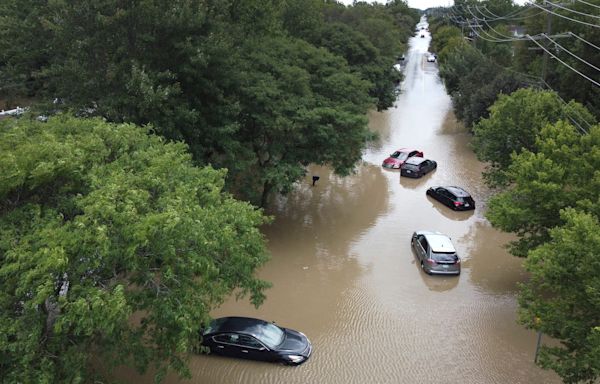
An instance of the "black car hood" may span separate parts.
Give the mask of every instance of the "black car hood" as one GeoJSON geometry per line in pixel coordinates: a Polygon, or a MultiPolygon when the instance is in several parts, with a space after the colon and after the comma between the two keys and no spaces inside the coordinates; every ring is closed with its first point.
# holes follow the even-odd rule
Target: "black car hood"
{"type": "Polygon", "coordinates": [[[307,350],[309,345],[309,341],[307,337],[301,333],[290,329],[284,328],[285,336],[283,342],[276,348],[281,352],[289,352],[301,354],[307,350]]]}

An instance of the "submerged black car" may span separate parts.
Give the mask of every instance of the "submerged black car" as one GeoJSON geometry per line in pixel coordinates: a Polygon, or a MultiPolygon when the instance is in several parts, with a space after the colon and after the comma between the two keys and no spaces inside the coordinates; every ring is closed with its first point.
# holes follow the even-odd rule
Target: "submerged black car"
{"type": "Polygon", "coordinates": [[[420,157],[411,157],[402,164],[400,168],[401,172],[401,176],[416,178],[421,177],[433,170],[437,168],[437,162],[427,159],[420,157]]]}
{"type": "Polygon", "coordinates": [[[303,333],[290,329],[277,326],[273,323],[258,319],[243,317],[224,317],[213,320],[206,328],[201,331],[202,345],[209,348],[210,352],[226,356],[282,363],[288,365],[299,365],[308,359],[312,351],[312,347],[310,341],[303,333]]]}
{"type": "Polygon", "coordinates": [[[426,192],[426,194],[455,210],[470,210],[475,209],[475,202],[468,192],[459,187],[453,186],[440,186],[429,188],[426,192]]]}

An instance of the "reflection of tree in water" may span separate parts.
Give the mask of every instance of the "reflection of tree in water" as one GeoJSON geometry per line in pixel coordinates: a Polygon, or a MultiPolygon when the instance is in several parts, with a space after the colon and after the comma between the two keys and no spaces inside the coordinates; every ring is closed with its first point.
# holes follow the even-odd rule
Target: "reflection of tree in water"
{"type": "Polygon", "coordinates": [[[472,225],[467,235],[460,241],[470,245],[471,248],[467,250],[468,256],[463,264],[463,268],[467,266],[470,270],[470,278],[473,284],[490,294],[501,295],[514,295],[517,291],[517,283],[525,280],[526,274],[521,264],[523,260],[509,254],[504,246],[510,241],[514,239],[512,235],[496,230],[486,221],[480,221],[472,225]]]}
{"type": "Polygon", "coordinates": [[[298,323],[304,332],[315,334],[337,328],[331,324],[339,322],[340,311],[344,313],[345,297],[350,294],[363,269],[356,259],[349,254],[350,247],[355,239],[374,225],[376,220],[388,207],[388,182],[378,166],[360,165],[355,174],[345,177],[334,176],[326,167],[311,167],[305,179],[296,189],[286,196],[277,197],[270,202],[268,214],[274,216],[274,222],[263,228],[272,258],[260,271],[260,278],[272,282],[274,287],[266,291],[267,300],[257,311],[245,300],[240,301],[228,300],[214,315],[237,314],[272,319],[291,327],[298,323]],[[317,175],[321,178],[312,187],[312,175],[317,175]],[[290,311],[290,305],[296,309],[290,311]]]}
{"type": "Polygon", "coordinates": [[[367,143],[367,150],[376,152],[382,149],[384,143],[388,143],[391,134],[390,130],[392,125],[391,120],[391,113],[387,111],[378,112],[374,110],[370,110],[368,115],[369,119],[369,129],[377,134],[377,139],[367,143]]]}
{"type": "Polygon", "coordinates": [[[375,220],[388,206],[388,182],[378,166],[366,164],[358,167],[355,174],[345,177],[334,176],[329,169],[324,167],[312,167],[305,180],[310,180],[312,175],[319,175],[320,179],[313,188],[308,181],[303,182],[289,195],[276,198],[270,205],[270,209],[267,213],[275,217],[275,222],[263,229],[270,242],[284,242],[288,239],[295,239],[305,237],[304,247],[312,246],[314,254],[318,254],[318,250],[327,250],[328,255],[346,258],[350,244],[356,236],[370,228],[374,224],[375,220]]]}

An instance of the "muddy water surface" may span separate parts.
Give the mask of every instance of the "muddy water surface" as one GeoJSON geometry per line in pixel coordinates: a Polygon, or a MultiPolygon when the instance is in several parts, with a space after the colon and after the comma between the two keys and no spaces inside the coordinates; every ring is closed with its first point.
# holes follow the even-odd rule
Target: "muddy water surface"
{"type": "MultiPolygon", "coordinates": [[[[333,176],[327,168],[315,167],[291,195],[273,200],[269,211],[276,221],[265,229],[273,259],[259,271],[260,277],[273,283],[266,302],[257,310],[245,302],[230,301],[212,315],[241,315],[263,318],[304,332],[313,341],[314,353],[306,364],[294,367],[210,356],[191,356],[192,383],[559,383],[557,375],[537,368],[533,363],[536,335],[516,324],[516,284],[525,278],[519,260],[509,255],[502,246],[511,238],[491,228],[483,215],[489,195],[481,180],[482,164],[478,162],[469,147],[470,136],[458,127],[450,111],[450,100],[438,78],[437,64],[424,61],[430,38],[413,38],[407,55],[402,93],[392,109],[370,115],[370,128],[379,133],[380,140],[369,145],[355,174],[344,178],[333,176]],[[442,231],[450,236],[463,259],[462,274],[458,277],[427,276],[420,270],[410,246],[411,233],[422,229],[442,231]],[[380,163],[388,154],[401,147],[415,147],[438,162],[438,169],[420,180],[401,179],[397,171],[382,170],[380,163]],[[426,188],[435,185],[459,185],[468,190],[479,204],[475,212],[454,212],[425,196],[426,188]],[[311,185],[311,175],[321,176],[315,187],[311,185]]],[[[179,382],[171,377],[167,382],[179,382]]]]}

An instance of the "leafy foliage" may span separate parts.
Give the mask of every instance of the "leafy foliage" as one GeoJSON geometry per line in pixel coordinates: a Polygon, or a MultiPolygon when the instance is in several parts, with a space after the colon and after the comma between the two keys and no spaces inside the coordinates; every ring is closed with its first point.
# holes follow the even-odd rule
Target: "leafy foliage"
{"type": "Polygon", "coordinates": [[[600,248],[600,225],[596,216],[580,212],[573,209],[564,209],[561,216],[565,224],[550,231],[550,241],[529,252],[525,265],[532,277],[522,287],[519,299],[520,305],[519,313],[521,322],[531,328],[539,330],[561,342],[561,346],[542,346],[539,362],[543,367],[552,369],[558,373],[565,383],[593,383],[600,375],[600,330],[598,326],[600,319],[600,260],[597,253],[600,248]]]}
{"type": "Polygon", "coordinates": [[[545,125],[554,123],[560,120],[567,120],[574,115],[585,116],[590,122],[595,120],[586,109],[579,104],[572,101],[566,104],[553,92],[541,91],[530,89],[520,89],[509,95],[501,95],[491,108],[489,117],[478,122],[473,128],[474,133],[473,146],[479,158],[484,161],[489,162],[490,166],[487,177],[490,183],[495,184],[504,181],[503,173],[514,160],[510,157],[514,153],[518,154],[525,150],[536,152],[536,137],[545,125]]]}
{"type": "Polygon", "coordinates": [[[248,295],[256,306],[262,301],[267,283],[255,278],[253,272],[268,259],[259,226],[267,221],[261,212],[223,193],[224,171],[194,167],[184,144],[166,142],[133,125],[114,125],[98,120],[83,120],[61,115],[44,123],[24,119],[2,122],[0,129],[0,333],[0,368],[4,382],[90,382],[99,378],[91,359],[104,361],[109,366],[125,364],[143,371],[151,365],[158,368],[159,379],[169,368],[183,375],[188,374],[185,362],[188,351],[198,344],[198,328],[209,319],[209,313],[234,291],[241,295],[248,295]]]}
{"type": "Polygon", "coordinates": [[[563,208],[574,207],[598,216],[600,212],[598,209],[600,185],[600,129],[596,124],[588,135],[580,135],[572,125],[561,121],[543,128],[536,143],[536,153],[524,149],[519,155],[513,155],[512,162],[507,171],[511,187],[491,198],[488,216],[492,224],[506,231],[518,233],[520,239],[513,244],[512,251],[515,255],[525,256],[528,251],[548,241],[548,231],[552,228],[564,224],[559,213],[563,208]]]}
{"type": "Polygon", "coordinates": [[[35,98],[59,103],[44,106],[44,114],[67,109],[78,115],[100,116],[112,122],[130,122],[140,125],[152,124],[155,132],[169,139],[186,142],[196,162],[230,170],[227,187],[239,197],[263,204],[271,191],[285,192],[304,174],[303,167],[312,162],[331,162],[337,170],[346,172],[369,136],[365,115],[367,109],[374,105],[381,109],[389,108],[396,96],[395,83],[400,79],[392,67],[412,26],[402,25],[414,16],[405,4],[396,2],[388,6],[360,4],[348,8],[336,3],[312,0],[226,1],[174,0],[166,8],[163,1],[124,2],[115,0],[68,2],[27,2],[27,8],[18,0],[6,0],[2,5],[1,32],[8,38],[0,41],[0,78],[13,79],[19,86],[14,93],[24,89],[35,98]],[[269,155],[261,148],[255,148],[259,137],[281,137],[282,132],[296,132],[302,146],[283,146],[269,155]],[[265,155],[270,157],[269,167],[264,167],[265,155]],[[323,60],[314,60],[316,54],[325,55],[323,60]],[[282,153],[286,153],[286,161],[276,158],[282,153]]]}

